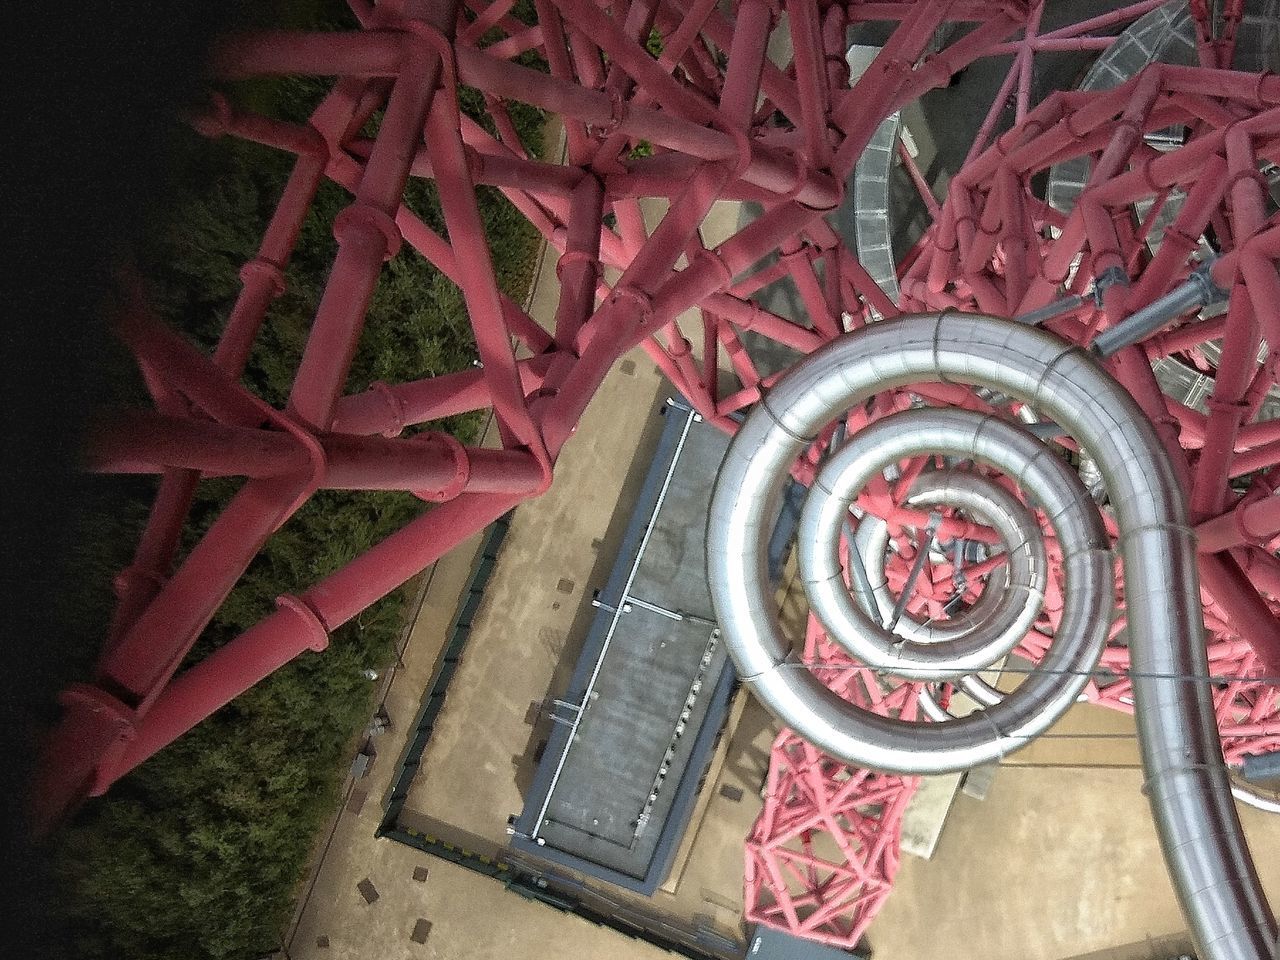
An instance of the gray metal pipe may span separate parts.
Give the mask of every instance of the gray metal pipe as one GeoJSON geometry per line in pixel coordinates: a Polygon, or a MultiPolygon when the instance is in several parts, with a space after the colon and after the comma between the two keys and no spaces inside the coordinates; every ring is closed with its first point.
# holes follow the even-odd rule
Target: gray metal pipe
{"type": "MultiPolygon", "coordinates": [[[[1148,794],[1168,869],[1203,960],[1270,960],[1276,937],[1275,921],[1262,892],[1237,815],[1216,732],[1208,680],[1193,535],[1188,526],[1182,492],[1152,427],[1132,398],[1085,353],[1038,329],[990,317],[944,313],[884,320],[833,342],[796,365],[745,421],[728,450],[713,494],[708,526],[708,573],[715,607],[740,674],[770,711],[823,750],[852,763],[876,769],[934,772],[957,768],[956,742],[936,751],[917,728],[871,714],[839,698],[802,665],[778,622],[762,554],[790,466],[826,423],[880,391],[927,380],[983,385],[1024,401],[1059,423],[1090,452],[1102,472],[1122,533],[1119,543],[1124,565],[1136,714],[1148,794]]],[[[1065,564],[1069,589],[1064,624],[1073,613],[1071,593],[1106,589],[1110,573],[1091,551],[1065,564]]],[[[987,710],[936,726],[939,730],[976,729],[987,710]]],[[[1078,686],[1069,674],[1062,678],[1063,696],[1072,701],[1078,686]]]]}
{"type": "Polygon", "coordinates": [[[1090,348],[1097,356],[1107,358],[1126,347],[1139,342],[1188,312],[1227,301],[1229,292],[1214,285],[1209,272],[1211,261],[1195,271],[1183,282],[1161,297],[1143,306],[1114,327],[1104,331],[1095,338],[1090,348]]]}

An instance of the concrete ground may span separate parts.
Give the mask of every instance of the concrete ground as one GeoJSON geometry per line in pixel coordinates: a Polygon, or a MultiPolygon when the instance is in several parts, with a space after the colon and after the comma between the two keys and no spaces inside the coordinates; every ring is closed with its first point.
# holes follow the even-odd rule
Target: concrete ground
{"type": "MultiPolygon", "coordinates": [[[[945,943],[947,956],[956,960],[1063,960],[1131,944],[1139,945],[1107,956],[1141,958],[1143,942],[1181,934],[1185,927],[1165,871],[1142,785],[1131,718],[1102,708],[1078,706],[1046,738],[1010,758],[999,769],[985,801],[958,795],[932,861],[904,858],[893,894],[867,934],[877,960],[906,960],[927,955],[945,943]],[[1091,763],[1091,770],[1069,765],[1091,763]]],[[[1280,894],[1280,862],[1265,853],[1280,841],[1280,818],[1242,807],[1242,817],[1263,881],[1273,899],[1280,894]]]]}
{"type": "Polygon", "coordinates": [[[298,928],[288,955],[296,960],[508,960],[515,957],[544,957],[562,954],[584,957],[609,957],[618,960],[648,960],[670,955],[645,943],[506,891],[500,882],[388,840],[372,841],[376,809],[366,818],[345,818],[326,859],[323,897],[318,896],[298,928]],[[356,884],[370,882],[378,897],[369,903],[356,884]],[[427,871],[423,880],[415,880],[415,871],[427,871]]]}

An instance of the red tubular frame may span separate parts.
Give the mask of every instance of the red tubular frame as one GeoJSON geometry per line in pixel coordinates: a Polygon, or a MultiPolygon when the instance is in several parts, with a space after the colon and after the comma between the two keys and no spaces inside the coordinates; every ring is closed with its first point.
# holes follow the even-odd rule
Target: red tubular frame
{"type": "MultiPolygon", "coordinates": [[[[104,415],[85,454],[90,470],[160,474],[158,493],[132,565],[117,578],[119,602],[94,680],[66,691],[63,722],[50,736],[34,808],[47,827],[272,671],[307,650],[323,650],[330,633],[467,537],[550,483],[556,458],[608,370],[622,353],[640,344],[698,411],[724,429],[769,386],[742,342],[747,331],[804,353],[877,315],[945,307],[1025,314],[1117,267],[1131,282],[1047,323],[1056,333],[1083,342],[1187,278],[1191,250],[1210,224],[1224,241],[1212,278],[1234,292],[1227,317],[1161,332],[1115,357],[1112,369],[1148,411],[1183,470],[1200,534],[1215,665],[1237,678],[1219,706],[1229,758],[1274,741],[1276,705],[1254,677],[1280,669],[1280,636],[1273,610],[1280,573],[1267,548],[1280,530],[1269,474],[1280,465],[1280,427],[1253,421],[1274,378],[1275,358],[1255,363],[1258,340],[1280,345],[1280,222],[1266,218],[1256,164],[1280,159],[1280,78],[1229,72],[1239,5],[1229,5],[1221,34],[1199,23],[1200,67],[1156,67],[1109,93],[1058,93],[1032,104],[1033,59],[1038,52],[1101,49],[1115,31],[1163,2],[1147,0],[1041,34],[1042,2],[827,2],[742,0],[728,13],[714,0],[636,0],[613,15],[591,0],[536,0],[537,25],[518,23],[508,3],[352,2],[362,29],[344,32],[267,32],[227,39],[210,63],[219,80],[296,72],[337,78],[305,125],[244,113],[220,98],[194,123],[203,134],[237,136],[297,155],[293,169],[212,358],[155,322],[132,289],[116,327],[138,362],[156,409],[104,415]],[[901,303],[892,303],[824,221],[880,121],[981,56],[1013,55],[1013,67],[943,203],[907,155],[902,160],[934,223],[900,267],[901,303]],[[344,568],[280,601],[280,609],[200,662],[184,664],[195,641],[263,543],[316,489],[405,489],[437,505],[344,568]],[[343,395],[380,267],[406,243],[462,290],[480,361],[479,367],[343,395]],[[354,199],[332,225],[339,247],[284,411],[267,406],[239,382],[322,177],[348,188],[354,199]],[[559,253],[560,302],[547,330],[499,290],[475,197],[477,185],[496,187],[559,253]],[[1226,338],[1207,415],[1160,393],[1148,359],[1188,353],[1213,336],[1226,338]],[[243,476],[247,482],[181,565],[174,560],[197,483],[212,476],[243,476]],[[528,157],[506,110],[514,100],[557,114],[565,128],[567,165],[528,157]],[[1093,176],[1073,211],[1053,211],[1029,191],[1030,178],[1076,156],[1090,159],[1093,176]],[[476,409],[493,411],[502,448],[468,448],[441,434],[400,436],[408,427],[476,409]],[[848,26],[873,19],[897,24],[875,60],[851,90],[843,51],[848,26]],[[1132,223],[1131,205],[1182,188],[1188,196],[1154,257],[1143,246],[1153,222],[1132,223]],[[763,215],[711,248],[700,231],[707,214],[723,198],[758,202],[763,215]],[[408,177],[435,179],[449,238],[438,235],[402,203],[408,177]],[[750,299],[767,283],[793,283],[810,321],[778,317],[750,299]],[[1192,131],[1188,144],[1166,155],[1147,148],[1140,133],[1177,124],[1192,131]],[[460,112],[456,86],[477,88],[489,104],[494,134],[460,112]],[[793,62],[780,67],[765,52],[783,7],[791,24],[793,62]],[[938,30],[957,20],[971,25],[956,42],[930,54],[938,30]],[[639,199],[671,201],[656,228],[647,228],[639,199]],[[543,54],[549,73],[514,62],[527,49],[543,54]],[[1000,133],[1005,100],[1014,101],[1015,127],[1000,133]],[[657,57],[644,48],[653,28],[665,41],[657,57]],[[377,110],[383,113],[374,138],[360,134],[377,110]],[[1228,484],[1243,476],[1253,483],[1243,498],[1228,484]]],[[[887,893],[897,861],[896,828],[914,782],[841,770],[785,732],[778,740],[766,805],[748,850],[748,917],[851,947],[887,893]],[[846,863],[819,862],[814,831],[832,832],[846,863]]],[[[845,695],[890,712],[914,711],[912,687],[886,697],[849,662],[822,675],[845,695]]],[[[858,504],[888,518],[895,536],[924,520],[884,484],[858,504]]],[[[1091,691],[1098,701],[1125,709],[1124,655],[1107,653],[1121,680],[1091,691]]],[[[971,394],[944,386],[912,388],[927,401],[988,408],[971,394]]],[[[837,654],[811,623],[806,652],[818,671],[837,654]]],[[[939,535],[991,540],[993,532],[950,518],[939,535]]],[[[916,602],[936,615],[946,597],[940,586],[916,602]]],[[[911,401],[904,392],[877,405],[875,416],[911,401]]],[[[820,450],[795,469],[808,478],[820,450]]]]}

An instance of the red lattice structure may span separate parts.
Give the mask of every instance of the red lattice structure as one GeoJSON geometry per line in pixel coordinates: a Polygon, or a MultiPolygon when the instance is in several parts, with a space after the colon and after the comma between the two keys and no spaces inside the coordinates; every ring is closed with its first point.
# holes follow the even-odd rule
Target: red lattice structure
{"type": "MultiPolygon", "coordinates": [[[[1211,667],[1223,680],[1215,699],[1228,762],[1276,748],[1280,727],[1273,682],[1280,660],[1275,611],[1280,563],[1276,559],[1276,421],[1259,415],[1275,386],[1275,354],[1259,345],[1280,335],[1276,301],[1274,202],[1264,168],[1277,150],[1280,117],[1264,90],[1268,76],[1154,64],[1114,90],[1099,94],[1053,93],[987,149],[974,154],[956,178],[931,233],[902,277],[903,309],[950,306],[1024,316],[1057,298],[1060,308],[1043,325],[1075,343],[1101,345],[1099,337],[1188,280],[1204,237],[1215,237],[1215,251],[1203,260],[1229,306],[1216,317],[1168,329],[1168,322],[1105,350],[1113,372],[1149,413],[1182,473],[1197,530],[1211,667]],[[1090,161],[1089,181],[1067,212],[1036,201],[1021,185],[1077,157],[1090,161]],[[1173,395],[1159,377],[1161,361],[1191,355],[1190,363],[1213,371],[1211,391],[1201,408],[1173,395]],[[1167,122],[1188,129],[1187,144],[1161,153],[1142,139],[1167,122]],[[1220,336],[1222,346],[1212,366],[1198,349],[1220,336]]],[[[1114,645],[1102,659],[1117,679],[1090,683],[1089,696],[1103,705],[1133,711],[1126,648],[1114,645]]],[[[1208,43],[1200,30],[1202,60],[1230,63],[1229,37],[1208,43]]],[[[1035,661],[1043,652],[1032,633],[1020,651],[1035,661]]],[[[1123,618],[1113,627],[1113,637],[1122,636],[1123,618]]]]}
{"type": "MultiPolygon", "coordinates": [[[[215,108],[195,121],[209,135],[237,136],[285,151],[297,160],[212,356],[154,320],[134,292],[116,332],[136,357],[155,405],[120,415],[92,438],[92,470],[160,475],[159,491],[133,563],[117,580],[118,607],[94,677],[66,691],[36,792],[37,819],[49,826],[254,684],[305,651],[323,651],[331,632],[552,480],[558,454],[616,358],[639,344],[700,414],[728,431],[781,373],[763,374],[750,344],[766,340],[803,354],[876,318],[906,310],[975,309],[1036,322],[1083,346],[1184,286],[1204,266],[1213,285],[1231,294],[1224,313],[1199,320],[1189,308],[1122,344],[1110,355],[1109,368],[1146,409],[1182,469],[1200,539],[1212,658],[1225,677],[1219,705],[1229,760],[1276,746],[1275,695],[1265,678],[1280,674],[1280,418],[1264,414],[1280,342],[1280,226],[1268,176],[1280,164],[1280,77],[1231,70],[1243,3],[1191,3],[1198,65],[1151,65],[1115,88],[1035,95],[1035,56],[1059,51],[1106,51],[1119,31],[1163,6],[1139,1],[1062,26],[1043,0],[535,0],[536,22],[514,16],[514,0],[349,0],[359,29],[319,32],[273,31],[226,38],[209,68],[214,84],[274,74],[331,77],[333,87],[305,124],[248,113],[215,96],[215,108]],[[827,218],[847,201],[846,183],[882,120],[986,57],[1012,56],[999,91],[943,201],[908,149],[896,147],[927,222],[886,294],[827,218]],[[418,519],[318,582],[279,598],[279,610],[194,664],[185,660],[201,632],[261,547],[317,489],[410,490],[432,505],[418,519]],[[382,263],[407,246],[451,279],[463,294],[481,365],[346,395],[346,378],[382,263]],[[285,408],[267,406],[240,381],[318,185],[327,178],[349,189],[353,201],[332,224],[339,245],[285,408]],[[561,285],[554,319],[542,326],[498,288],[474,193],[479,185],[497,188],[548,241],[561,285]],[[196,484],[223,475],[248,479],[180,563],[175,561],[196,484]],[[502,442],[498,449],[468,447],[443,434],[401,435],[409,427],[472,410],[493,410],[502,442]],[[564,123],[563,163],[533,157],[515,132],[507,104],[522,102],[564,123]],[[1070,209],[1054,207],[1035,187],[1056,165],[1083,159],[1090,167],[1070,209]],[[717,201],[751,201],[761,213],[710,247],[699,228],[717,201]],[[410,176],[437,184],[447,238],[401,202],[410,176]],[[1171,359],[1212,383],[1200,402],[1169,394],[1152,366],[1171,359]],[[847,31],[873,22],[886,38],[850,90],[847,31]],[[765,308],[758,295],[770,284],[785,283],[799,296],[800,317],[765,308]],[[481,92],[496,135],[458,109],[458,86],[481,92]],[[767,53],[783,13],[790,42],[780,61],[767,53]],[[1152,244],[1159,216],[1178,197],[1159,246],[1152,244]],[[1182,131],[1168,150],[1146,138],[1171,129],[1182,131]],[[641,201],[666,201],[655,226],[641,201]],[[516,61],[535,52],[545,71],[516,61]]],[[[753,836],[747,900],[750,917],[813,937],[850,945],[873,914],[893,876],[896,823],[910,784],[836,767],[784,734],[777,747],[766,812],[753,836]],[[821,868],[839,884],[795,866],[792,842],[815,850],[817,830],[828,830],[849,861],[821,868]]],[[[964,388],[907,385],[852,415],[851,426],[915,401],[993,410],[999,405],[964,388]]],[[[898,503],[902,490],[873,489],[858,507],[888,521],[906,547],[924,517],[898,503]]],[[[1091,691],[1099,701],[1130,710],[1120,635],[1091,691]]],[[[940,566],[914,603],[941,608],[950,571],[940,566]]],[[[950,535],[989,540],[992,531],[951,525],[950,535]]],[[[793,472],[805,480],[829,436],[793,472]]],[[[819,669],[832,654],[809,638],[819,669]]],[[[1038,632],[1020,651],[1035,660],[1038,632]]]]}
{"type": "Polygon", "coordinates": [[[798,936],[852,949],[891,891],[898,865],[901,819],[914,790],[913,779],[877,773],[835,762],[789,731],[784,731],[774,743],[764,807],[746,843],[745,883],[756,895],[743,916],[747,921],[778,927],[798,936]]]}
{"type": "MultiPolygon", "coordinates": [[[[854,948],[891,891],[899,860],[899,846],[903,813],[919,784],[919,778],[877,773],[846,765],[824,754],[786,728],[774,740],[762,811],[747,841],[745,856],[746,920],[779,928],[799,936],[847,949],[854,948]]],[[[872,671],[861,669],[827,638],[820,625],[811,616],[806,631],[806,659],[823,664],[823,681],[855,702],[868,706],[881,691],[872,671]]],[[[906,683],[875,703],[887,715],[914,717],[916,687],[906,683]]]]}
{"type": "MultiPolygon", "coordinates": [[[[269,32],[228,38],[210,64],[215,81],[297,73],[336,79],[305,125],[238,111],[222,99],[197,128],[260,142],[297,156],[296,163],[214,353],[208,357],[152,318],[136,294],[115,326],[144,374],[156,408],[128,413],[93,439],[89,462],[96,471],[160,473],[160,490],[133,564],[117,578],[118,608],[94,681],[65,691],[63,720],[50,739],[36,806],[46,824],[110,784],[271,671],[304,652],[324,650],[329,634],[473,533],[549,484],[555,459],[606,372],[620,355],[640,343],[707,418],[731,430],[730,414],[750,404],[765,386],[739,339],[745,329],[805,352],[841,332],[841,311],[867,312],[859,288],[885,313],[894,310],[821,218],[842,200],[844,178],[879,119],[847,94],[843,36],[849,10],[792,3],[795,65],[786,72],[767,61],[765,47],[781,9],[767,0],[747,0],[728,17],[711,1],[637,3],[609,13],[587,0],[539,0],[535,27],[513,19],[510,2],[466,4],[397,0],[371,5],[352,0],[361,31],[269,32]],[[280,600],[279,610],[205,659],[178,671],[199,634],[263,543],[311,493],[320,488],[409,490],[438,505],[339,571],[280,600]],[[474,332],[480,367],[343,396],[345,380],[382,263],[407,243],[461,288],[474,332]],[[327,176],[354,194],[333,225],[339,247],[284,410],[266,406],[238,381],[318,184],[327,176]],[[544,329],[498,290],[473,191],[481,184],[499,188],[559,252],[560,298],[552,329],[544,329]],[[248,482],[179,566],[173,565],[193,489],[202,476],[247,476],[248,482]],[[568,151],[563,165],[531,159],[512,129],[505,101],[527,102],[564,119],[568,151]],[[503,448],[466,448],[445,435],[398,436],[409,425],[482,408],[494,410],[503,448]],[[698,227],[716,200],[756,200],[766,212],[713,249],[704,248],[698,227]],[[813,324],[781,318],[748,299],[764,282],[792,275],[812,299],[813,324]],[[449,238],[439,235],[400,202],[410,175],[435,179],[449,238]],[[458,110],[458,83],[483,92],[498,138],[458,110]],[[672,207],[653,230],[644,226],[639,199],[668,198],[672,207]],[[695,359],[680,315],[694,307],[702,330],[703,356],[695,359]],[[721,356],[731,357],[740,387],[722,396],[716,375],[721,356]],[[750,271],[784,245],[794,252],[777,269],[750,271]],[[542,53],[547,73],[513,61],[530,49],[542,53]],[[654,28],[666,41],[656,59],[644,46],[654,28]],[[479,49],[479,38],[494,28],[506,37],[479,49]],[[380,111],[375,138],[361,133],[380,111]],[[814,259],[830,268],[819,285],[814,259]],[[605,265],[622,273],[606,285],[605,265]],[[776,112],[795,119],[779,129],[776,112]]],[[[906,18],[867,77],[885,110],[909,101],[1015,30],[1024,11],[1020,4],[967,4],[953,12],[981,23],[964,44],[913,69],[947,11],[908,4],[866,5],[872,17],[906,18]]]]}

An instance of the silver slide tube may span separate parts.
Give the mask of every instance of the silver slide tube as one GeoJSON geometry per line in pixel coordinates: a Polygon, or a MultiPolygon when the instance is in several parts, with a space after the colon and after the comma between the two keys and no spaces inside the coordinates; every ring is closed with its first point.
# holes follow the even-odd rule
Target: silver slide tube
{"type": "MultiPolygon", "coordinates": [[[[949,679],[986,668],[1011,651],[1030,629],[1043,603],[1047,566],[1040,526],[1016,498],[992,482],[972,473],[924,474],[916,484],[909,503],[952,504],[987,517],[1008,547],[1007,580],[997,608],[981,621],[960,620],[958,633],[913,624],[896,636],[869,617],[865,603],[856,603],[845,585],[839,547],[844,520],[854,498],[885,465],[913,456],[936,453],[968,458],[999,467],[1041,503],[1054,521],[1068,561],[1078,553],[1095,552],[1094,562],[1105,566],[1108,541],[1092,501],[1074,473],[1044,445],[1024,431],[1003,421],[964,410],[925,408],[893,414],[862,430],[830,457],[812,485],[798,527],[798,561],[810,606],[831,637],[866,665],[909,679],[949,679]]],[[[1085,671],[1094,665],[1106,639],[1094,629],[1065,641],[1090,645],[1078,659],[1085,671]]],[[[1088,627],[1107,611],[1109,597],[1102,591],[1089,597],[1078,622],[1088,627]]],[[[1040,687],[1055,700],[1061,685],[1056,678],[1040,687]]],[[[882,579],[883,552],[874,566],[882,579]]],[[[998,756],[1008,747],[1001,741],[998,756]]]]}
{"type": "MultiPolygon", "coordinates": [[[[790,466],[823,425],[880,391],[931,379],[983,386],[1025,401],[1059,424],[1089,450],[1103,476],[1120,526],[1137,722],[1148,795],[1168,868],[1202,960],[1270,960],[1277,932],[1239,823],[1217,737],[1208,681],[1194,544],[1181,491],[1153,429],[1132,398],[1082,351],[1041,330],[986,316],[943,313],[884,320],[841,338],[801,361],[750,414],[730,446],[712,497],[707,540],[710,589],[727,644],[745,682],[773,713],[823,750],[852,763],[875,769],[938,772],[962,766],[963,747],[989,710],[935,726],[949,738],[938,746],[916,726],[863,712],[822,685],[797,659],[779,625],[768,583],[764,552],[790,466]]],[[[1073,590],[1107,586],[1092,565],[1078,562],[1066,573],[1073,590]]]]}
{"type": "MultiPolygon", "coordinates": [[[[923,474],[912,487],[905,503],[912,507],[929,506],[952,502],[951,493],[959,484],[966,488],[970,512],[989,525],[1000,529],[1004,544],[1034,544],[1039,531],[1030,512],[995,483],[978,474],[954,475],[936,472],[923,474]],[[1004,531],[1013,531],[1013,539],[1004,531]]],[[[1008,576],[1003,566],[988,573],[984,590],[972,606],[940,622],[921,623],[905,612],[895,630],[896,635],[924,643],[950,639],[969,632],[982,623],[1002,623],[1018,613],[1008,601],[1005,591],[1008,576]]],[[[854,597],[866,612],[887,623],[896,604],[886,577],[886,552],[889,542],[889,525],[882,518],[869,514],[861,518],[849,546],[861,560],[868,579],[866,586],[856,579],[849,585],[854,597]]]]}

